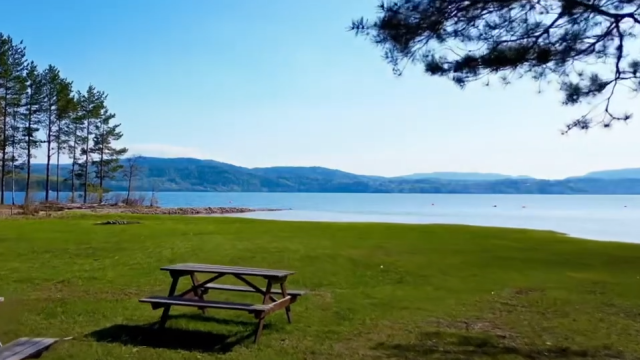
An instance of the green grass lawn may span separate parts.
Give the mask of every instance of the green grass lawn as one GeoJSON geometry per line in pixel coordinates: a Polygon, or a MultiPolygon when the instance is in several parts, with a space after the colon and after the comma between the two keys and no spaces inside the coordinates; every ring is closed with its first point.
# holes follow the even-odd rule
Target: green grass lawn
{"type": "MultiPolygon", "coordinates": [[[[0,295],[6,298],[0,305],[0,340],[5,344],[19,337],[71,337],[48,351],[42,359],[285,359],[575,359],[640,358],[640,245],[577,240],[548,232],[457,226],[280,222],[227,218],[141,216],[119,217],[142,221],[137,225],[94,226],[94,222],[115,217],[74,216],[66,219],[0,220],[0,295]],[[259,346],[251,343],[256,320],[246,313],[214,310],[205,316],[190,308],[175,308],[164,332],[149,329],[161,314],[136,300],[147,295],[166,295],[171,279],[159,267],[182,262],[191,262],[295,270],[288,287],[311,292],[293,305],[293,324],[288,325],[283,311],[269,317],[259,346]]],[[[259,295],[211,292],[209,298],[260,302],[259,295]]]]}

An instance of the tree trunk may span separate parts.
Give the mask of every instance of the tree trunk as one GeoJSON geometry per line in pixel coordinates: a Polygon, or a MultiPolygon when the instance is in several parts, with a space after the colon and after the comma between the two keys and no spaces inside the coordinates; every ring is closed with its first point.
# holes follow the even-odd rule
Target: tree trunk
{"type": "Polygon", "coordinates": [[[77,159],[78,134],[78,130],[79,130],[77,125],[76,124],[74,128],[73,147],[72,163],[71,174],[71,196],[72,202],[75,202],[75,175],[77,159]]]}
{"type": "Polygon", "coordinates": [[[50,182],[50,168],[52,153],[51,155],[52,149],[52,140],[51,135],[53,130],[52,128],[51,109],[49,109],[48,121],[47,125],[48,127],[47,140],[46,138],[47,144],[47,154],[45,180],[45,202],[49,202],[50,182]]]}
{"type": "Polygon", "coordinates": [[[51,147],[48,143],[47,148],[47,159],[46,163],[45,182],[45,202],[49,202],[50,182],[50,174],[51,154],[51,147]]]}
{"type": "Polygon", "coordinates": [[[7,92],[8,90],[5,86],[5,93],[3,111],[2,128],[2,132],[0,152],[0,191],[0,204],[5,204],[5,173],[7,168],[6,165],[7,145],[6,147],[7,139],[7,130],[8,120],[7,122],[8,114],[7,116],[8,107],[7,103],[8,99],[7,92]]]}
{"type": "Polygon", "coordinates": [[[29,204],[30,200],[29,196],[30,194],[31,165],[32,143],[31,129],[32,127],[32,115],[28,114],[26,143],[27,142],[26,177],[26,183],[24,203],[25,205],[29,204]]]}
{"type": "Polygon", "coordinates": [[[75,152],[74,155],[74,159],[72,163],[71,170],[71,203],[75,203],[75,152]]]}
{"type": "Polygon", "coordinates": [[[60,197],[60,159],[61,153],[62,141],[61,137],[62,137],[61,121],[59,118],[57,123],[56,146],[56,201],[59,202],[60,200],[59,195],[60,197]]]}
{"type": "Polygon", "coordinates": [[[86,205],[87,201],[88,190],[89,178],[89,160],[90,128],[90,121],[87,119],[86,129],[85,158],[84,178],[83,201],[86,205]]]}
{"type": "Polygon", "coordinates": [[[60,151],[59,146],[57,151],[56,168],[56,202],[60,201],[59,197],[60,189],[60,151]]]}
{"type": "Polygon", "coordinates": [[[104,170],[104,153],[105,141],[104,130],[104,126],[102,123],[101,128],[101,135],[100,133],[102,143],[101,145],[100,152],[99,167],[100,165],[99,172],[99,190],[100,188],[99,199],[100,203],[102,203],[103,193],[104,170]]]}
{"type": "Polygon", "coordinates": [[[12,205],[14,206],[16,205],[15,200],[15,174],[14,176],[15,168],[15,164],[12,163],[12,177],[11,175],[12,181],[12,205]]]}

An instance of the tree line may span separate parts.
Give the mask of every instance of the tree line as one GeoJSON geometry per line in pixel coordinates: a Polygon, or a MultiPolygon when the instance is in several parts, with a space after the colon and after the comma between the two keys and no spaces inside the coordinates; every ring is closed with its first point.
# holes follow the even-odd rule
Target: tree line
{"type": "MultiPolygon", "coordinates": [[[[74,89],[73,82],[62,76],[60,71],[54,64],[40,69],[35,62],[27,60],[25,44],[21,41],[16,41],[10,36],[0,32],[0,204],[6,204],[6,188],[9,184],[14,190],[16,178],[25,178],[25,204],[30,197],[32,179],[31,162],[37,150],[43,148],[45,153],[46,171],[44,183],[45,201],[50,201],[50,194],[55,190],[55,200],[60,201],[61,182],[70,182],[71,201],[76,202],[80,196],[86,204],[89,192],[101,194],[106,180],[113,179],[123,168],[120,160],[129,150],[124,147],[117,147],[115,143],[124,135],[119,129],[121,124],[114,122],[116,115],[108,110],[107,102],[108,95],[91,84],[85,91],[74,89]],[[61,160],[71,159],[71,168],[61,173],[61,160]],[[50,173],[54,164],[55,174],[50,173]]],[[[11,201],[16,202],[13,195],[11,201]]]]}

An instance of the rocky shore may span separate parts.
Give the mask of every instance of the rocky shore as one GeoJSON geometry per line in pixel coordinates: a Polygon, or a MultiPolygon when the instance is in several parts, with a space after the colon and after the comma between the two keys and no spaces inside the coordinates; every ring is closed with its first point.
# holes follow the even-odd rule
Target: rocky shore
{"type": "MultiPolygon", "coordinates": [[[[50,203],[48,204],[39,204],[29,207],[29,215],[60,214],[71,211],[74,212],[84,212],[114,214],[135,214],[158,215],[184,215],[195,216],[218,215],[247,213],[261,211],[279,211],[288,209],[253,208],[239,207],[131,207],[120,205],[75,204],[68,204],[50,203]]],[[[19,206],[12,208],[5,206],[6,208],[0,208],[0,215],[23,215],[28,214],[26,210],[19,206]]]]}
{"type": "Polygon", "coordinates": [[[216,215],[231,214],[246,213],[260,211],[279,211],[285,209],[260,209],[237,207],[189,207],[167,208],[133,208],[123,209],[119,212],[123,213],[134,214],[165,215],[216,215]]]}

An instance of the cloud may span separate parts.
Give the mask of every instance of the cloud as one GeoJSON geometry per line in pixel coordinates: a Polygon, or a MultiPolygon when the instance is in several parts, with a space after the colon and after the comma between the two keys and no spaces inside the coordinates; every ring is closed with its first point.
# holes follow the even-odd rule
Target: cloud
{"type": "Polygon", "coordinates": [[[134,154],[155,157],[164,157],[171,158],[178,157],[207,158],[207,155],[199,149],[191,147],[186,147],[163,144],[134,144],[126,146],[129,150],[128,154],[134,154]]]}

